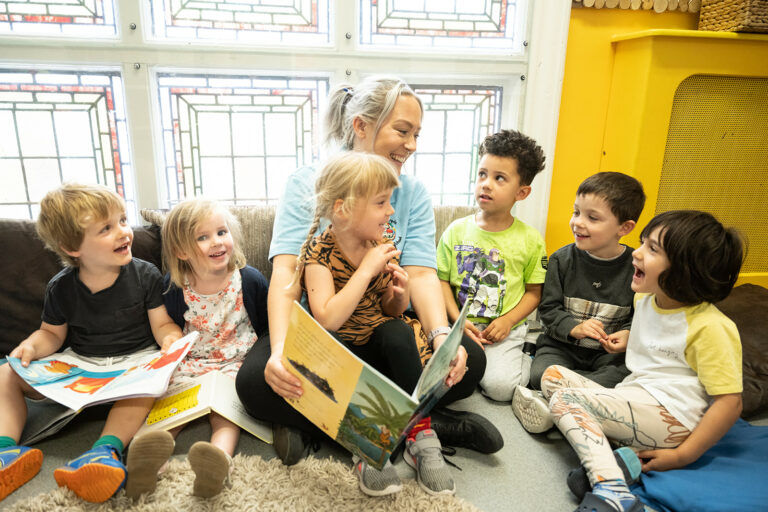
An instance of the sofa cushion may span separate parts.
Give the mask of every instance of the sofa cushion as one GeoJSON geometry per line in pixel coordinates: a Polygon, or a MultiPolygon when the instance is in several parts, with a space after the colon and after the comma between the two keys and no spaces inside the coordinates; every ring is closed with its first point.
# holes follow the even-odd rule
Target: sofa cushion
{"type": "MultiPolygon", "coordinates": [[[[0,356],[4,356],[40,326],[45,289],[49,280],[63,268],[56,254],[46,249],[43,243],[37,236],[34,222],[28,220],[0,219],[0,245],[6,249],[0,252],[0,267],[3,273],[3,278],[0,282],[0,316],[3,320],[0,332],[0,356]]],[[[134,227],[133,255],[159,266],[160,262],[160,236],[158,227],[134,227]]]]}
{"type": "Polygon", "coordinates": [[[747,419],[760,413],[768,410],[768,289],[752,284],[744,284],[734,288],[730,295],[724,300],[715,305],[734,322],[738,329],[742,344],[743,360],[743,409],[742,416],[747,419]]]}

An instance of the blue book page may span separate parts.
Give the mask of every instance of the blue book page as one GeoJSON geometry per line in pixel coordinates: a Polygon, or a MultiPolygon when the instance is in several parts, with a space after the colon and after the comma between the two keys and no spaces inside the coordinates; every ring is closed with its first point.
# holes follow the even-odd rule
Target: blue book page
{"type": "Polygon", "coordinates": [[[465,302],[458,318],[444,341],[430,359],[421,376],[414,392],[413,397],[420,403],[428,401],[436,395],[438,399],[448,390],[444,383],[451,369],[451,362],[455,357],[462,340],[469,302],[465,302]]]}
{"type": "Polygon", "coordinates": [[[27,367],[22,366],[20,358],[8,357],[8,362],[17,374],[32,386],[44,385],[59,381],[68,380],[85,373],[84,369],[58,358],[57,359],[56,355],[43,359],[31,361],[27,367]]]}

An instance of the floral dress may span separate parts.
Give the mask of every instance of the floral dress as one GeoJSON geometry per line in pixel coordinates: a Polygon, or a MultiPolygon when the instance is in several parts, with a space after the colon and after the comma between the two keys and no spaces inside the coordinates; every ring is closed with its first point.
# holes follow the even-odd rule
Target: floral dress
{"type": "Polygon", "coordinates": [[[179,365],[173,377],[175,383],[215,370],[219,370],[234,379],[246,354],[257,340],[257,336],[252,326],[243,303],[242,282],[239,270],[234,270],[229,283],[217,294],[205,295],[196,292],[186,282],[183,291],[184,299],[189,309],[184,313],[185,324],[183,334],[195,331],[199,332],[200,336],[185,358],[179,365]]]}

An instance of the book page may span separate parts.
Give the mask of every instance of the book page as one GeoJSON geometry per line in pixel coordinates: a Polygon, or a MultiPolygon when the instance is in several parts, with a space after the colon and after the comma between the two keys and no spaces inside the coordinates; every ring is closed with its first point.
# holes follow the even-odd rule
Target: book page
{"type": "Polygon", "coordinates": [[[237,394],[235,384],[235,379],[223,373],[217,371],[211,373],[213,377],[214,386],[211,398],[210,408],[214,411],[253,435],[270,444],[272,443],[272,429],[270,423],[258,420],[249,415],[242,404],[237,394]]]}
{"type": "Polygon", "coordinates": [[[298,303],[294,303],[283,353],[283,363],[289,371],[301,380],[304,393],[301,398],[287,401],[307,418],[351,452],[359,456],[376,468],[381,469],[390,456],[396,442],[412,415],[417,403],[393,382],[358,358],[320,326],[298,303]]]}
{"type": "Polygon", "coordinates": [[[420,402],[428,400],[427,395],[437,395],[437,399],[444,394],[448,389],[444,382],[450,372],[451,362],[455,357],[462,340],[469,302],[467,301],[462,309],[458,318],[444,341],[430,359],[420,378],[413,395],[420,402]]]}
{"type": "Polygon", "coordinates": [[[187,380],[174,384],[159,398],[155,401],[143,425],[136,434],[137,436],[152,430],[167,430],[186,423],[209,412],[210,408],[209,403],[213,385],[212,379],[213,375],[209,373],[193,380],[187,380]]]}
{"type": "Polygon", "coordinates": [[[98,366],[80,358],[75,354],[56,354],[30,363],[29,367],[24,368],[18,358],[8,358],[8,362],[15,371],[38,392],[74,410],[79,410],[86,406],[98,403],[139,396],[157,396],[164,392],[172,373],[194,343],[199,333],[190,333],[173,344],[165,354],[160,351],[148,355],[139,361],[125,362],[107,366],[98,366]]]}

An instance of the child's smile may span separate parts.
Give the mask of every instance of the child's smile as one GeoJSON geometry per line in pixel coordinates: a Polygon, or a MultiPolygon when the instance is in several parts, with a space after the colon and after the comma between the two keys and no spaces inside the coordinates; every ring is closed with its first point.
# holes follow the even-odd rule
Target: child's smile
{"type": "Polygon", "coordinates": [[[227,272],[234,245],[233,239],[224,215],[220,212],[214,212],[210,217],[199,223],[194,232],[197,248],[197,254],[192,257],[190,262],[195,273],[200,277],[221,272],[227,272]]]}

